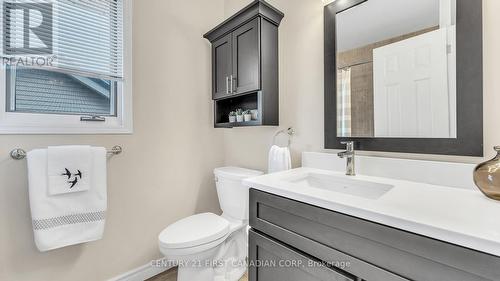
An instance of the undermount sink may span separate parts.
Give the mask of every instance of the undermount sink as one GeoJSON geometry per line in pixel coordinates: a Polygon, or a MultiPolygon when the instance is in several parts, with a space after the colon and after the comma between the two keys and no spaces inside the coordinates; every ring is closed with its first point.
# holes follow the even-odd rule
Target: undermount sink
{"type": "Polygon", "coordinates": [[[338,176],[313,173],[309,173],[300,177],[286,178],[283,180],[296,185],[306,187],[310,187],[357,196],[369,199],[378,199],[395,187],[391,185],[347,178],[338,176]]]}

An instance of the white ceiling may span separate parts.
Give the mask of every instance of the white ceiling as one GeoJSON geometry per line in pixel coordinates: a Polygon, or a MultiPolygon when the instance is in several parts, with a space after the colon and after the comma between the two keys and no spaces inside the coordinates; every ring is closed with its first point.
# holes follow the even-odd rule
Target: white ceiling
{"type": "Polygon", "coordinates": [[[377,42],[433,26],[439,25],[440,19],[440,11],[439,13],[440,0],[368,0],[368,1],[341,13],[337,14],[337,40],[338,44],[337,49],[339,52],[368,45],[377,42]]]}

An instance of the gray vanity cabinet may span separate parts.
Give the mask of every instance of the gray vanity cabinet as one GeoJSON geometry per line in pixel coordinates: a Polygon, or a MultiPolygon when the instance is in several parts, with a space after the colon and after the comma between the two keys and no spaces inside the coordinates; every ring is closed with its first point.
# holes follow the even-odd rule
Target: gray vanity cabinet
{"type": "Polygon", "coordinates": [[[225,128],[247,126],[279,126],[279,96],[278,29],[284,14],[263,0],[256,0],[203,36],[212,43],[212,95],[214,102],[214,125],[218,128],[225,128]],[[259,112],[251,121],[230,123],[229,113],[237,109],[259,112]]]}
{"type": "Polygon", "coordinates": [[[298,280],[302,281],[333,280],[399,281],[407,280],[424,281],[500,281],[500,258],[495,256],[379,224],[256,190],[250,189],[250,223],[251,229],[249,239],[249,281],[263,281],[298,280]],[[291,269],[279,264],[272,264],[274,260],[292,262],[291,269]],[[306,261],[322,261],[312,265],[306,261]]]}
{"type": "Polygon", "coordinates": [[[325,280],[332,281],[350,281],[359,280],[354,277],[323,265],[320,261],[297,251],[283,244],[250,229],[249,235],[250,239],[250,248],[249,255],[252,260],[258,261],[262,261],[260,268],[252,272],[253,280],[291,281],[306,281],[304,280],[317,281],[325,280]]]}

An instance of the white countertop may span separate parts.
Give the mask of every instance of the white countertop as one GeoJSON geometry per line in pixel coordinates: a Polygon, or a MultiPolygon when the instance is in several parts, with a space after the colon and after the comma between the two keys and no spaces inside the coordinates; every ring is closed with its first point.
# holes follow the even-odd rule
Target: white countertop
{"type": "Polygon", "coordinates": [[[500,202],[495,201],[487,198],[478,191],[387,178],[357,175],[353,179],[391,185],[395,187],[378,199],[367,199],[359,197],[312,187],[299,186],[286,181],[286,178],[312,173],[342,177],[346,177],[343,173],[312,168],[300,168],[289,171],[266,175],[242,181],[246,186],[277,195],[385,225],[487,253],[500,256],[500,202]]]}

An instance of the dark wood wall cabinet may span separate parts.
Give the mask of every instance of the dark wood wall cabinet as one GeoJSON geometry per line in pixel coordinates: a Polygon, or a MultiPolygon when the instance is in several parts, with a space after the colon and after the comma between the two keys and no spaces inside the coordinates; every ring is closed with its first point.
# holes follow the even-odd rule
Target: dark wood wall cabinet
{"type": "Polygon", "coordinates": [[[411,280],[418,281],[488,281],[500,280],[500,257],[472,250],[448,243],[321,208],[271,194],[250,189],[250,223],[251,229],[249,235],[249,281],[314,281],[318,280],[395,281],[411,280]]]}
{"type": "Polygon", "coordinates": [[[264,1],[259,0],[252,3],[204,35],[212,44],[212,92],[215,110],[214,117],[215,127],[258,126],[279,126],[279,95],[278,52],[278,28],[284,14],[264,1]],[[246,122],[229,122],[229,113],[237,109],[248,110],[258,110],[257,118],[246,122]]]}

